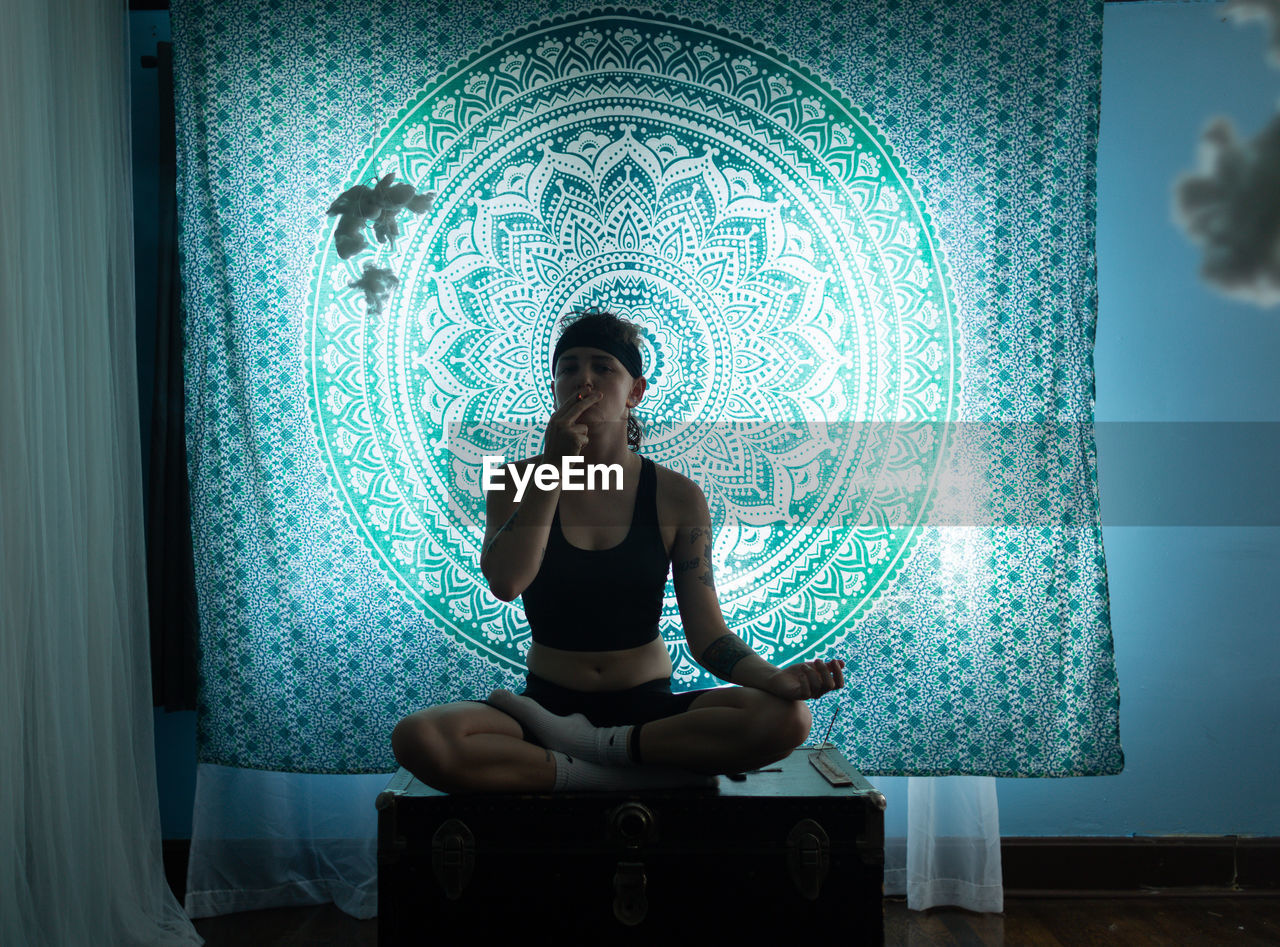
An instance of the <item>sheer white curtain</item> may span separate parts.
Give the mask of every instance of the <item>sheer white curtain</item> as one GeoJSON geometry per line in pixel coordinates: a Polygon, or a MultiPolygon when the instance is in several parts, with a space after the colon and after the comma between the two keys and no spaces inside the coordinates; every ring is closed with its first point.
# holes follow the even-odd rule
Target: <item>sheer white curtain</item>
{"type": "MultiPolygon", "coordinates": [[[[373,801],[392,774],[335,776],[274,773],[200,764],[198,772],[186,906],[192,917],[328,901],[359,919],[376,916],[376,815],[373,801]]],[[[885,895],[906,895],[909,910],[951,905],[981,912],[1003,911],[997,797],[992,777],[871,778],[887,797],[885,895]]]]}
{"type": "Polygon", "coordinates": [[[905,805],[905,836],[893,834],[886,825],[885,895],[906,895],[909,910],[923,910],[940,906],[956,906],[979,912],[1003,912],[1003,891],[997,792],[993,777],[948,776],[944,777],[915,777],[872,781],[885,792],[892,812],[905,805]]]}
{"type": "Polygon", "coordinates": [[[198,766],[185,906],[192,918],[265,908],[331,902],[346,913],[363,920],[377,915],[376,814],[375,799],[392,774],[322,775],[284,773],[202,764],[198,766]]]}
{"type": "Polygon", "coordinates": [[[0,204],[5,210],[0,250],[0,575],[0,943],[6,945],[203,944],[166,884],[162,868],[151,709],[136,372],[125,4],[117,0],[2,1],[0,41],[0,204]]]}

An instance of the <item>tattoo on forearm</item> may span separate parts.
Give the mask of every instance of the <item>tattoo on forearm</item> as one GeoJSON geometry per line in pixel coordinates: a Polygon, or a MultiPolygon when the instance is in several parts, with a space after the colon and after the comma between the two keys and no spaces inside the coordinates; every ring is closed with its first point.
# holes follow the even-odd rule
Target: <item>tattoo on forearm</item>
{"type": "Polygon", "coordinates": [[[699,662],[708,670],[723,680],[731,682],[730,675],[734,667],[741,659],[754,653],[752,649],[736,635],[728,633],[714,640],[703,652],[699,662]]]}

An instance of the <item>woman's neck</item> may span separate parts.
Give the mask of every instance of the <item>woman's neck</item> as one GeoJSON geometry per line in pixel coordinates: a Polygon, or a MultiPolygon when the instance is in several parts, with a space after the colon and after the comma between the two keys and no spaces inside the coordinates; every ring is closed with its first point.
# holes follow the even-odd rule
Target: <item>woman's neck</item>
{"type": "Polygon", "coordinates": [[[601,424],[592,431],[593,437],[584,448],[582,456],[585,464],[620,464],[624,472],[624,481],[630,483],[642,464],[639,454],[630,450],[626,440],[624,425],[614,430],[605,430],[601,424]]]}

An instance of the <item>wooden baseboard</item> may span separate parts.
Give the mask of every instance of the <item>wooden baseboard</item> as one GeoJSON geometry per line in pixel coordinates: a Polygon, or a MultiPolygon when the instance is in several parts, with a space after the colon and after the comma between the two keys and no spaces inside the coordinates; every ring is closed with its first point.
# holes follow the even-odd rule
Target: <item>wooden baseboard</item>
{"type": "Polygon", "coordinates": [[[1084,897],[1177,895],[1182,896],[1280,895],[1280,837],[1151,837],[1003,837],[1001,855],[1005,897],[1084,897]]]}
{"type": "MultiPolygon", "coordinates": [[[[1004,893],[1005,898],[1209,897],[1238,896],[1280,897],[1280,837],[1008,837],[1001,840],[1004,893]]],[[[168,883],[180,902],[184,899],[190,839],[167,839],[161,844],[168,883]]]]}

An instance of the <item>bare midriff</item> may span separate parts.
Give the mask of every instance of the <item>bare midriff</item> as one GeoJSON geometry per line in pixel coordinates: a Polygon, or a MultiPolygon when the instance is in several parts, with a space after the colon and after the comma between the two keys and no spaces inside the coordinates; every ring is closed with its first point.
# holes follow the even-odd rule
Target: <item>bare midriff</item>
{"type": "MultiPolygon", "coordinates": [[[[602,691],[625,690],[656,679],[671,677],[673,667],[665,641],[660,637],[635,648],[597,652],[569,651],[537,643],[531,644],[526,661],[530,672],[560,686],[583,691],[602,691]]],[[[560,501],[561,531],[567,543],[592,551],[609,548],[624,541],[630,529],[630,523],[591,529],[583,525],[564,524],[565,508],[569,507],[569,523],[577,524],[606,522],[607,507],[597,510],[594,518],[585,507],[564,503],[563,496],[560,501]]],[[[668,492],[662,488],[668,471],[658,467],[657,499],[663,542],[669,558],[676,537],[675,512],[669,508],[668,492]]],[[[624,500],[616,500],[612,511],[634,508],[634,487],[624,500]]]]}
{"type": "Polygon", "coordinates": [[[599,652],[567,651],[536,643],[531,644],[526,663],[530,672],[562,687],[588,692],[623,690],[660,678],[669,678],[672,672],[671,660],[663,639],[659,637],[643,645],[628,649],[599,652]]]}

